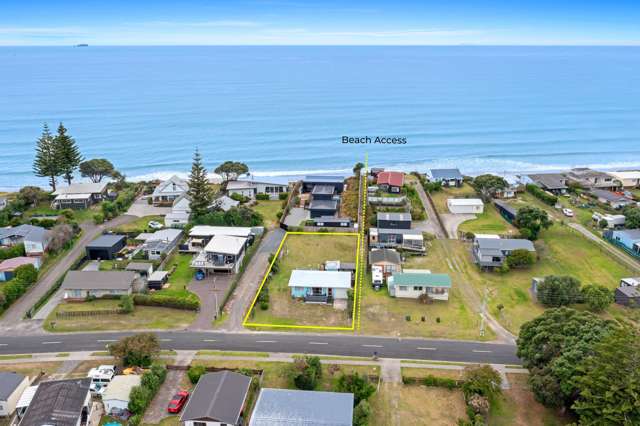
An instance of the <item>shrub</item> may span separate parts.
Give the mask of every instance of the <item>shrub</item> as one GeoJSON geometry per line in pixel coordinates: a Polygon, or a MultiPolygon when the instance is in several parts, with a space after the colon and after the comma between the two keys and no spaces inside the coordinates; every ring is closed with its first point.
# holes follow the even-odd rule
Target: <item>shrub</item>
{"type": "Polygon", "coordinates": [[[145,387],[141,386],[137,386],[132,388],[129,396],[129,401],[128,408],[130,412],[135,414],[142,415],[147,407],[149,402],[151,398],[151,394],[149,389],[145,387]]]}
{"type": "Polygon", "coordinates": [[[279,200],[287,200],[289,196],[289,193],[287,192],[281,192],[283,193],[279,193],[279,200]]]}
{"type": "Polygon", "coordinates": [[[134,308],[134,305],[132,296],[128,295],[122,295],[120,299],[120,303],[119,305],[123,312],[124,313],[129,313],[133,312],[134,308]]]}
{"type": "Polygon", "coordinates": [[[104,214],[102,213],[95,213],[93,216],[93,220],[95,224],[100,224],[104,223],[105,219],[104,214]]]}
{"type": "Polygon", "coordinates": [[[260,304],[260,309],[263,310],[268,310],[269,306],[269,303],[265,301],[261,301],[260,304]]]}
{"type": "Polygon", "coordinates": [[[535,263],[535,258],[534,254],[524,249],[516,249],[511,252],[506,258],[506,262],[510,268],[519,268],[531,266],[535,263]]]}
{"type": "Polygon", "coordinates": [[[547,276],[542,283],[538,284],[537,297],[540,303],[548,307],[558,307],[581,302],[583,298],[580,289],[581,284],[579,280],[570,276],[547,276]]]}
{"type": "Polygon", "coordinates": [[[133,296],[134,304],[144,306],[157,306],[185,310],[199,310],[200,306],[199,300],[196,295],[175,296],[156,294],[137,294],[133,296]]]}
{"type": "Polygon", "coordinates": [[[15,279],[22,281],[25,285],[29,286],[33,284],[37,281],[38,276],[38,272],[34,265],[29,264],[19,266],[15,270],[15,279]]]}
{"type": "Polygon", "coordinates": [[[376,387],[370,383],[368,377],[363,375],[362,376],[357,373],[346,375],[342,375],[338,380],[334,389],[338,392],[353,393],[354,395],[354,404],[358,405],[361,401],[366,400],[375,393],[376,387]]]}
{"type": "Polygon", "coordinates": [[[257,200],[269,200],[270,198],[269,194],[257,194],[256,197],[257,200]]]}
{"type": "Polygon", "coordinates": [[[449,389],[454,389],[459,387],[459,382],[453,379],[434,376],[432,375],[427,375],[423,380],[424,385],[430,387],[441,387],[449,389]]]}
{"type": "Polygon", "coordinates": [[[475,394],[491,399],[501,393],[501,389],[502,379],[498,372],[489,365],[484,365],[480,366],[474,366],[466,367],[464,371],[464,382],[461,386],[467,400],[475,394]]]}
{"type": "Polygon", "coordinates": [[[109,346],[109,351],[112,356],[121,360],[123,365],[128,366],[138,366],[145,367],[151,365],[152,361],[159,355],[160,351],[159,341],[156,335],[152,333],[140,333],[135,335],[124,337],[117,342],[109,346]]]}
{"type": "Polygon", "coordinates": [[[601,312],[609,306],[613,300],[613,295],[612,291],[605,287],[600,285],[588,285],[583,288],[582,291],[584,301],[587,305],[588,309],[594,312],[601,312]]]}
{"type": "Polygon", "coordinates": [[[319,357],[311,356],[306,356],[304,357],[296,357],[292,366],[293,381],[296,387],[303,390],[314,390],[322,375],[322,370],[319,357]]]}
{"type": "Polygon", "coordinates": [[[525,187],[526,191],[530,193],[534,196],[542,201],[546,204],[553,206],[558,202],[558,198],[555,196],[546,192],[536,185],[534,184],[527,184],[525,187]]]}
{"type": "Polygon", "coordinates": [[[10,259],[16,257],[24,256],[25,252],[24,244],[21,243],[7,248],[0,248],[0,260],[10,259]]]}
{"type": "Polygon", "coordinates": [[[369,420],[372,414],[372,410],[369,404],[366,400],[362,400],[354,409],[353,416],[353,426],[365,426],[369,424],[369,420]]]}
{"type": "Polygon", "coordinates": [[[467,400],[467,404],[475,414],[479,414],[484,416],[488,415],[490,406],[489,399],[486,397],[478,394],[474,394],[467,400]]]}
{"type": "Polygon", "coordinates": [[[206,374],[206,370],[205,366],[199,365],[194,365],[196,366],[191,366],[188,370],[187,374],[189,379],[192,384],[197,384],[199,380],[202,375],[206,374]]]}

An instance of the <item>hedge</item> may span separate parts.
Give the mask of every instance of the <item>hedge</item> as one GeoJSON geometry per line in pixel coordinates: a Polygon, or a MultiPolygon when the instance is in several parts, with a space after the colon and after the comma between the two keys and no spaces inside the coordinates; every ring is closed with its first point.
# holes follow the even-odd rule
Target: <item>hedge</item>
{"type": "Polygon", "coordinates": [[[133,388],[130,394],[128,408],[130,412],[135,415],[129,420],[129,425],[137,425],[139,424],[146,409],[154,398],[160,387],[165,380],[167,372],[165,367],[157,364],[151,367],[151,369],[143,374],[141,380],[141,385],[133,388]]]}
{"type": "Polygon", "coordinates": [[[150,295],[146,294],[137,294],[133,296],[134,304],[142,306],[149,306],[164,307],[176,309],[189,310],[197,311],[200,307],[200,302],[196,295],[186,297],[182,297],[158,294],[154,294],[150,295]]]}
{"type": "Polygon", "coordinates": [[[20,257],[25,255],[25,251],[24,244],[21,243],[7,248],[0,248],[0,260],[11,259],[11,258],[20,257]]]}
{"type": "Polygon", "coordinates": [[[547,204],[553,206],[557,203],[558,199],[556,196],[550,194],[543,190],[535,184],[527,184],[525,188],[530,193],[534,196],[542,201],[547,204]]]}
{"type": "Polygon", "coordinates": [[[409,377],[403,376],[402,379],[404,384],[415,384],[419,383],[429,387],[441,387],[449,389],[454,389],[458,388],[462,386],[463,382],[462,380],[457,380],[448,378],[444,378],[431,375],[427,375],[427,376],[421,379],[413,377],[409,377]]]}
{"type": "Polygon", "coordinates": [[[265,201],[266,200],[270,200],[270,195],[268,194],[256,194],[256,200],[261,200],[265,201]]]}
{"type": "Polygon", "coordinates": [[[33,265],[28,264],[17,267],[15,271],[15,277],[4,284],[0,289],[0,310],[4,311],[25,293],[37,280],[37,271],[33,265]]]}

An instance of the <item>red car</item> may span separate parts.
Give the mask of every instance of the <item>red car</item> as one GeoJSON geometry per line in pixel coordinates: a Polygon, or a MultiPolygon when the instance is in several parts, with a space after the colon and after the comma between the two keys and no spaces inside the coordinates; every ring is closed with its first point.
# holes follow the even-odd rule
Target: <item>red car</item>
{"type": "Polygon", "coordinates": [[[189,394],[187,391],[181,391],[175,394],[169,403],[168,408],[168,413],[176,414],[180,412],[188,400],[189,394]]]}

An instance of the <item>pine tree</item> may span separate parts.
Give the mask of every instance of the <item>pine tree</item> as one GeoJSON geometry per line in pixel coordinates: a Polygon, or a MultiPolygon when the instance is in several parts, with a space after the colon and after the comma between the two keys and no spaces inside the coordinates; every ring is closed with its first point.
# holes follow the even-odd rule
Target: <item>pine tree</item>
{"type": "Polygon", "coordinates": [[[196,150],[193,159],[192,167],[188,182],[189,186],[188,194],[190,198],[190,206],[192,215],[197,218],[198,217],[206,214],[213,200],[213,192],[208,182],[206,169],[203,165],[201,156],[197,148],[196,150]]]}
{"type": "Polygon", "coordinates": [[[62,173],[59,162],[59,159],[55,145],[54,138],[51,134],[47,124],[45,123],[40,137],[37,142],[35,158],[33,165],[33,170],[36,176],[41,177],[47,177],[49,180],[49,184],[54,192],[56,189],[57,177],[62,173]]]}
{"type": "Polygon", "coordinates": [[[77,146],[75,141],[71,136],[67,134],[67,130],[61,122],[57,130],[57,134],[54,139],[54,143],[56,152],[60,166],[61,172],[64,178],[70,186],[74,174],[83,159],[77,146]]]}

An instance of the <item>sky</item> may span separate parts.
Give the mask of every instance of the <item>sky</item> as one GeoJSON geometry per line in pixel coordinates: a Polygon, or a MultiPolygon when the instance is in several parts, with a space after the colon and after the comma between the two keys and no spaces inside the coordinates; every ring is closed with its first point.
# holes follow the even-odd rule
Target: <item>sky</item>
{"type": "Polygon", "coordinates": [[[387,0],[329,0],[325,1],[283,0],[171,0],[0,0],[0,45],[70,45],[81,43],[96,45],[455,45],[466,44],[489,45],[640,45],[640,0],[623,0],[600,1],[586,0],[441,0],[387,0]]]}

